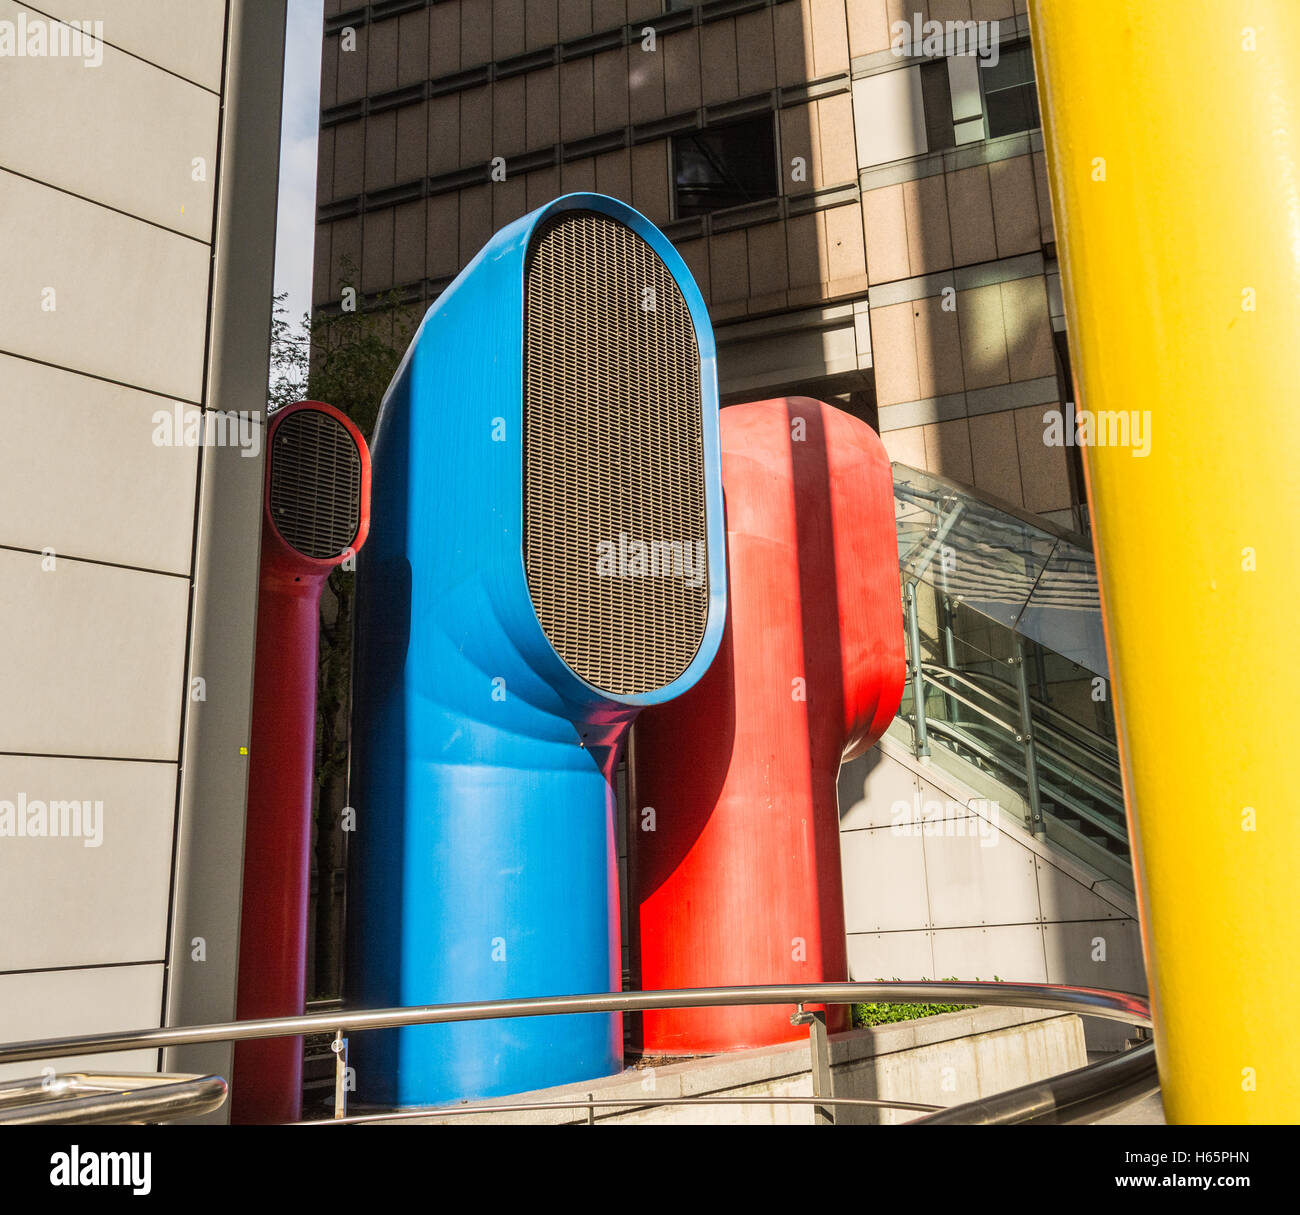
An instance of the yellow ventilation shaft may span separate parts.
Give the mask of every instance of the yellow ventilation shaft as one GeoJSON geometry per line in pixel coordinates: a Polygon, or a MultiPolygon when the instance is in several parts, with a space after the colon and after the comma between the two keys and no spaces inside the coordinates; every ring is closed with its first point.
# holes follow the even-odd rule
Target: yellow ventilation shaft
{"type": "Polygon", "coordinates": [[[1171,1122],[1293,1122],[1300,1118],[1300,1045],[1293,1028],[1300,1006],[1300,807],[1300,643],[1294,625],[1300,580],[1300,3],[1285,0],[1031,0],[1031,18],[1071,347],[1095,442],[1085,455],[1140,892],[1142,924],[1166,1111],[1171,1122]],[[1150,454],[1114,442],[1135,416],[1149,422],[1150,454]]]}

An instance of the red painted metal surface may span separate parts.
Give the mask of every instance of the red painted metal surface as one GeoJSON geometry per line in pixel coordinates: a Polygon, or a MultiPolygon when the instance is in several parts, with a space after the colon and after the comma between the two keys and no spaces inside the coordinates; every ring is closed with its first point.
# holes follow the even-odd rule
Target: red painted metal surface
{"type": "MultiPolygon", "coordinates": [[[[320,598],[326,577],[347,555],[329,560],[310,559],[288,544],[276,529],[270,508],[270,477],[276,431],[287,417],[303,409],[323,410],[343,424],[356,442],[362,463],[359,526],[350,551],[360,550],[369,527],[370,460],[367,446],[358,429],[341,411],[319,402],[300,402],[278,411],[269,422],[247,803],[236,1017],[242,1020],[304,1013],[320,598]]],[[[278,1123],[298,1120],[301,1114],[302,1038],[283,1038],[241,1042],[235,1046],[230,1119],[235,1123],[278,1123]]]]}
{"type": "MultiPolygon", "coordinates": [[[[673,702],[643,711],[635,726],[629,769],[629,859],[633,965],[644,989],[841,980],[848,978],[840,860],[836,781],[841,760],[863,752],[884,732],[899,706],[905,665],[891,474],[888,458],[875,431],[850,415],[806,397],[732,406],[721,413],[723,479],[727,516],[729,599],[726,630],[718,656],[701,683],[673,702]]],[[[641,1049],[652,1054],[704,1053],[772,1044],[807,1036],[788,1022],[789,1008],[721,1008],[646,1012],[641,1019],[641,1049]]],[[[829,1028],[848,1028],[845,1009],[830,1010],[829,1028]]]]}

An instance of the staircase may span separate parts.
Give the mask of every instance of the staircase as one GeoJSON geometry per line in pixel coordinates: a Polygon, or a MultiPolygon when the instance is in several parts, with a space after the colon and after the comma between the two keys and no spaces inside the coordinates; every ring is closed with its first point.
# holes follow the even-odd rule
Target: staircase
{"type": "Polygon", "coordinates": [[[894,488],[909,678],[899,716],[909,729],[914,754],[958,772],[973,767],[1016,794],[1025,807],[1026,827],[1133,889],[1132,868],[1094,559],[1088,540],[930,473],[894,463],[894,488]]]}

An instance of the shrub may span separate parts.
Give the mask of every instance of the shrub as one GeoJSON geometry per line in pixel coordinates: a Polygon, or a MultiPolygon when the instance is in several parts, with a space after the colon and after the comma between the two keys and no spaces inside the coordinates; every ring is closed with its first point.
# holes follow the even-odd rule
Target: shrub
{"type": "MultiPolygon", "coordinates": [[[[854,1003],[852,1007],[852,1024],[854,1028],[868,1027],[899,1022],[947,1013],[966,1010],[975,1007],[974,1005],[913,1003],[906,1004],[854,1003]]],[[[956,981],[955,976],[945,981],[956,981]]],[[[993,981],[1001,981],[995,975],[993,981]]],[[[880,983],[886,980],[876,979],[880,983]]]]}

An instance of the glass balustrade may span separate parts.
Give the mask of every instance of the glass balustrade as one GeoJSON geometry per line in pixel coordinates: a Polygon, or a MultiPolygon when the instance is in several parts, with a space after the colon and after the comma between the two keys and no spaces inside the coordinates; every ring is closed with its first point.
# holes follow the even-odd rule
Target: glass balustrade
{"type": "Polygon", "coordinates": [[[918,755],[956,758],[1016,792],[1023,801],[1026,824],[1035,834],[1051,837],[1131,886],[1129,846],[1093,553],[1085,540],[932,474],[894,464],[894,489],[909,675],[900,715],[910,727],[918,755]]]}

